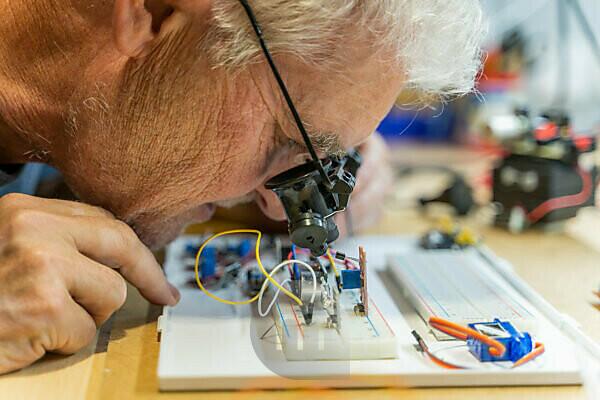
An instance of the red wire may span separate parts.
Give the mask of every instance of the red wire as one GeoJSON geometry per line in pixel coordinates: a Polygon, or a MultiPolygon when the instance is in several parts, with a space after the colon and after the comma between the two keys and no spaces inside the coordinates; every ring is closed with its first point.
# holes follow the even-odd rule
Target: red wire
{"type": "Polygon", "coordinates": [[[587,201],[592,191],[592,180],[590,174],[582,170],[578,166],[577,171],[582,181],[582,189],[579,193],[550,199],[543,202],[527,214],[527,217],[530,223],[535,223],[549,213],[555,210],[565,208],[581,205],[587,201]]]}
{"type": "Polygon", "coordinates": [[[444,368],[454,370],[466,369],[468,368],[455,364],[453,364],[442,359],[433,354],[427,347],[424,351],[431,360],[436,364],[444,368]]]}

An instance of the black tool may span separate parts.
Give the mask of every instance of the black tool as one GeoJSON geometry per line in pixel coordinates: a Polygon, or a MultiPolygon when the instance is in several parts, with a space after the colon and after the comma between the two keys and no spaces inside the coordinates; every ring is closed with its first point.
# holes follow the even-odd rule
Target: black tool
{"type": "Polygon", "coordinates": [[[346,208],[355,185],[355,176],[360,164],[360,155],[356,152],[352,152],[343,157],[329,157],[323,165],[330,182],[324,182],[319,173],[314,168],[311,162],[306,163],[276,176],[266,183],[266,187],[274,191],[280,199],[285,209],[288,221],[288,227],[292,242],[300,247],[309,249],[313,255],[319,256],[326,252],[328,244],[336,240],[340,234],[332,217],[346,208]]]}

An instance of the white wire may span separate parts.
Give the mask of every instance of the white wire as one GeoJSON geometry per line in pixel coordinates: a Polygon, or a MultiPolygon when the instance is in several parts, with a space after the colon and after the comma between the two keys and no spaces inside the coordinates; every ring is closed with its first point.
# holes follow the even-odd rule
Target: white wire
{"type": "MultiPolygon", "coordinates": [[[[268,276],[273,276],[282,268],[288,265],[297,264],[302,266],[309,270],[311,274],[313,285],[313,292],[311,296],[310,303],[314,302],[317,290],[317,279],[314,270],[310,265],[303,261],[299,260],[287,260],[275,266],[268,276]]],[[[258,311],[260,316],[263,317],[267,315],[272,305],[270,305],[268,310],[263,315],[262,308],[262,298],[268,285],[270,281],[267,279],[263,284],[259,293],[258,304],[258,311]]],[[[279,294],[279,288],[274,297],[276,299],[278,294],[279,294]]],[[[272,303],[274,304],[274,300],[272,303]]]]}
{"type": "MultiPolygon", "coordinates": [[[[265,317],[269,314],[277,299],[282,289],[278,288],[277,289],[277,290],[273,297],[273,298],[267,308],[263,313],[262,308],[262,300],[263,296],[261,295],[258,300],[258,312],[261,317],[265,317]]],[[[285,279],[284,281],[279,284],[283,286],[290,283],[292,279],[285,279]]]]}

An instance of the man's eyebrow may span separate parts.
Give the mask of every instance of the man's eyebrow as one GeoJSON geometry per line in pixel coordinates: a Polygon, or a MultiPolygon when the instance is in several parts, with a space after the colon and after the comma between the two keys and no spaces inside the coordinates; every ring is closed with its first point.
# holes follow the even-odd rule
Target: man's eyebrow
{"type": "Polygon", "coordinates": [[[317,152],[325,154],[329,156],[337,156],[345,154],[346,150],[342,144],[340,137],[338,134],[330,132],[309,132],[309,137],[314,147],[317,152]]]}

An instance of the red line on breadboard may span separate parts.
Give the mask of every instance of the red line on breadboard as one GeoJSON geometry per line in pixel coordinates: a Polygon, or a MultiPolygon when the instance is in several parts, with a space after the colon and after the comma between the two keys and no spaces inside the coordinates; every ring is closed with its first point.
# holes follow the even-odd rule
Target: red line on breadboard
{"type": "Polygon", "coordinates": [[[395,334],[391,327],[387,321],[382,314],[375,302],[371,299],[370,298],[370,303],[374,306],[379,315],[384,322],[388,329],[392,335],[393,336],[395,336],[395,334]]]}
{"type": "Polygon", "coordinates": [[[304,336],[303,330],[302,328],[296,313],[294,308],[291,303],[288,303],[293,313],[294,317],[295,320],[302,336],[303,338],[304,336]]]}

